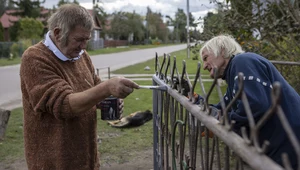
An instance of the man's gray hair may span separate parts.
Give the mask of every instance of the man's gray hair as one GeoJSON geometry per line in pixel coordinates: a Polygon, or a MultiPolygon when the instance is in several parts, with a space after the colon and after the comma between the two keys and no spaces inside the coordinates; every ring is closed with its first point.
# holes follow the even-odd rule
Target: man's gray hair
{"type": "Polygon", "coordinates": [[[57,26],[60,30],[61,40],[62,45],[67,45],[67,41],[70,31],[79,25],[88,30],[93,30],[94,26],[94,22],[92,17],[88,11],[88,10],[83,7],[76,4],[70,4],[65,4],[59,7],[57,11],[48,19],[48,29],[50,30],[50,34],[54,35],[53,31],[57,26]]]}
{"type": "MultiPolygon", "coordinates": [[[[206,49],[214,54],[216,57],[221,54],[222,50],[224,50],[224,58],[228,58],[238,54],[240,53],[244,53],[244,50],[243,52],[242,48],[239,43],[237,43],[235,39],[230,35],[220,35],[215,37],[204,43],[200,50],[200,56],[202,56],[202,52],[205,48],[206,49]]],[[[201,59],[203,58],[201,57],[200,57],[201,59]]]]}

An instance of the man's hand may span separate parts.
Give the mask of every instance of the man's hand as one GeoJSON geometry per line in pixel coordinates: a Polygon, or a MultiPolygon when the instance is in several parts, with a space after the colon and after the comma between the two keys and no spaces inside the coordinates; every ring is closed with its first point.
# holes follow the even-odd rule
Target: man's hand
{"type": "Polygon", "coordinates": [[[122,77],[116,77],[105,81],[107,89],[111,95],[115,97],[124,99],[125,98],[131,93],[133,92],[133,89],[137,89],[140,87],[136,83],[126,78],[122,77]]]}
{"type": "Polygon", "coordinates": [[[195,99],[194,104],[197,104],[198,105],[203,103],[204,102],[204,98],[198,94],[196,93],[194,93],[194,97],[195,99]]]}
{"type": "MultiPolygon", "coordinates": [[[[208,134],[209,139],[210,138],[213,138],[214,136],[214,135],[211,131],[207,130],[208,134]]],[[[201,133],[201,136],[204,137],[206,136],[206,132],[205,131],[201,133]]]]}

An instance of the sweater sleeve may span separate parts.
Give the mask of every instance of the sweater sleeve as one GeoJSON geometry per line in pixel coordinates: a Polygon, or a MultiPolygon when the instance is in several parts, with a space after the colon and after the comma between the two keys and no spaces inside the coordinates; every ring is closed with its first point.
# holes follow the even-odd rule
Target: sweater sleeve
{"type": "MultiPolygon", "coordinates": [[[[53,114],[56,118],[60,119],[65,118],[70,118],[79,115],[73,115],[69,103],[68,95],[74,91],[71,87],[61,75],[59,75],[59,71],[55,68],[54,64],[43,58],[39,57],[36,53],[38,53],[38,49],[32,49],[25,52],[22,57],[22,62],[20,70],[20,74],[21,80],[23,85],[26,90],[26,99],[31,106],[33,110],[35,115],[41,115],[47,113],[53,114]]],[[[46,55],[41,53],[38,55],[46,55]]]]}
{"type": "MultiPolygon", "coordinates": [[[[238,84],[238,73],[243,73],[244,75],[243,80],[244,78],[244,91],[247,97],[251,111],[253,117],[255,121],[262,117],[264,113],[268,110],[271,105],[271,93],[272,85],[269,77],[270,77],[268,73],[268,69],[266,65],[260,61],[258,59],[244,56],[238,56],[233,61],[233,66],[230,72],[230,77],[234,79],[230,81],[234,82],[232,87],[228,87],[231,94],[226,94],[229,95],[235,96],[235,95],[239,89],[238,84]]],[[[249,123],[244,105],[240,97],[233,105],[231,110],[228,114],[229,116],[229,120],[235,120],[234,129],[238,131],[243,126],[247,127],[249,123]]]]}

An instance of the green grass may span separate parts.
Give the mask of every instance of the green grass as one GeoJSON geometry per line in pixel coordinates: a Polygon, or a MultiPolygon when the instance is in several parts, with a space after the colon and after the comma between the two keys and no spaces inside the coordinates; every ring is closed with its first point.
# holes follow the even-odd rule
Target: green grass
{"type": "Polygon", "coordinates": [[[10,59],[6,58],[0,58],[0,66],[6,66],[20,64],[21,62],[21,58],[17,57],[19,58],[10,59]]]}
{"type": "Polygon", "coordinates": [[[0,161],[9,160],[9,161],[13,161],[24,156],[24,149],[23,142],[24,144],[23,135],[23,112],[22,108],[18,108],[11,111],[11,113],[7,127],[7,129],[5,135],[5,139],[2,141],[0,141],[0,161]]]}
{"type": "MultiPolygon", "coordinates": [[[[144,150],[146,148],[152,148],[152,121],[149,121],[142,126],[135,128],[125,128],[121,129],[112,127],[108,125],[106,121],[101,120],[99,116],[98,121],[98,131],[102,142],[99,145],[99,149],[101,156],[101,160],[106,161],[112,161],[121,163],[129,160],[134,157],[134,152],[130,151],[136,151],[136,152],[144,150]],[[125,157],[124,155],[129,155],[125,157]]],[[[138,111],[152,110],[152,90],[141,89],[140,90],[136,90],[130,95],[124,99],[124,111],[123,116],[129,115],[131,113],[138,111]]],[[[146,85],[152,82],[150,81],[137,81],[138,84],[142,84],[146,85]]]]}
{"type": "MultiPolygon", "coordinates": [[[[191,74],[192,75],[196,74],[198,62],[198,60],[193,60],[192,57],[188,58],[186,56],[186,50],[179,50],[181,51],[174,52],[170,54],[170,63],[169,70],[174,67],[173,66],[175,59],[176,61],[177,69],[179,73],[182,73],[183,64],[183,60],[185,61],[186,65],[186,71],[189,75],[191,74]]],[[[112,73],[117,74],[125,74],[123,73],[130,74],[154,74],[155,72],[155,58],[154,58],[141,63],[126,67],[112,72],[112,73]],[[143,69],[147,66],[151,67],[150,68],[150,72],[143,69]]],[[[162,66],[163,60],[164,58],[165,57],[161,56],[158,58],[159,62],[158,71],[162,66]]],[[[167,58],[162,71],[164,74],[167,63],[167,58]]],[[[205,71],[201,74],[205,75],[208,73],[205,71]]],[[[170,74],[170,71],[167,73],[170,74]]]]}
{"type": "Polygon", "coordinates": [[[161,47],[166,46],[175,45],[173,44],[163,44],[159,45],[132,45],[120,48],[119,46],[119,48],[113,47],[106,48],[90,51],[87,52],[92,56],[92,55],[105,54],[115,53],[127,51],[142,49],[153,48],[161,47]]]}

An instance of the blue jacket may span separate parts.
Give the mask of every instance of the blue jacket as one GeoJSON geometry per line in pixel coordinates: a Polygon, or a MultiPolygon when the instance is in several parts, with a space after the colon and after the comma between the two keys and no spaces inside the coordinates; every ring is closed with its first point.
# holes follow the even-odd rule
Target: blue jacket
{"type": "MultiPolygon", "coordinates": [[[[231,101],[239,89],[238,84],[238,73],[241,72],[244,74],[244,91],[246,94],[255,122],[259,120],[270,107],[272,102],[271,94],[274,82],[279,82],[281,85],[281,92],[282,90],[280,101],[281,106],[290,125],[300,142],[300,95],[292,88],[275,67],[275,66],[262,56],[254,53],[243,53],[235,56],[231,59],[226,69],[225,70],[223,79],[225,79],[228,85],[224,98],[226,105],[231,101]]],[[[259,132],[260,143],[266,140],[270,142],[266,154],[278,164],[283,165],[281,154],[283,153],[287,153],[294,169],[296,169],[298,165],[296,155],[284,129],[276,113],[274,113],[262,127],[259,132]]],[[[233,127],[233,130],[239,134],[241,134],[241,127],[245,126],[249,131],[248,119],[242,102],[239,98],[233,105],[228,114],[230,122],[232,119],[236,122],[233,127]]],[[[221,109],[219,103],[218,105],[219,109],[221,109]]]]}

